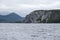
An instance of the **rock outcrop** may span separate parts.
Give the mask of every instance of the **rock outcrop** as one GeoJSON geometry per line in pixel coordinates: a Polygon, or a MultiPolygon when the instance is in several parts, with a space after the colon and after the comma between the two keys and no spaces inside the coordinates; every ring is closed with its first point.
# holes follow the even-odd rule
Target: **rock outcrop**
{"type": "Polygon", "coordinates": [[[60,10],[37,10],[32,12],[28,15],[27,15],[24,21],[26,23],[60,23],[60,10]]]}

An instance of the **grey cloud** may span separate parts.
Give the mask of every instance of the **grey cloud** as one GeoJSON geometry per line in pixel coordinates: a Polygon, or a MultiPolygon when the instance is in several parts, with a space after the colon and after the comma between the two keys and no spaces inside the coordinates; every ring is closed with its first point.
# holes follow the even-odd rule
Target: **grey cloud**
{"type": "MultiPolygon", "coordinates": [[[[22,14],[26,15],[33,10],[40,9],[49,9],[60,8],[60,0],[0,0],[0,10],[8,10],[13,11],[20,12],[24,11],[23,12],[22,14]],[[28,12],[28,10],[29,10],[29,11],[28,12]]],[[[18,14],[19,14],[19,13],[18,12],[18,14]]]]}

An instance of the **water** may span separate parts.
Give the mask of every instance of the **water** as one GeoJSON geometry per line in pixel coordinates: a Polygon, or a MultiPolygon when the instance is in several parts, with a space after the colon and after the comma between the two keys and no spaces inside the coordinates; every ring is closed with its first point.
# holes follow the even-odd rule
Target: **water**
{"type": "Polygon", "coordinates": [[[7,23],[0,23],[0,40],[60,40],[60,24],[19,24],[13,23],[15,24],[7,23]]]}

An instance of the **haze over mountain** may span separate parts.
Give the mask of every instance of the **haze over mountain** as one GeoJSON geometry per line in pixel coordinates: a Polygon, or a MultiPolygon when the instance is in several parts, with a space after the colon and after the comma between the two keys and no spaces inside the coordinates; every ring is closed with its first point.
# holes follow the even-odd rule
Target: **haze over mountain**
{"type": "Polygon", "coordinates": [[[0,23],[10,23],[19,22],[17,21],[21,22],[22,22],[22,21],[24,18],[20,16],[13,12],[14,13],[11,13],[7,15],[0,15],[0,23]]]}
{"type": "MultiPolygon", "coordinates": [[[[12,13],[13,12],[14,12],[18,15],[22,17],[24,17],[29,13],[31,12],[29,12],[25,11],[27,12],[23,11],[18,12],[20,11],[0,11],[0,15],[7,15],[12,13]],[[27,14],[24,14],[25,13],[27,14]]],[[[29,11],[29,10],[28,9],[28,11],[29,11]]]]}

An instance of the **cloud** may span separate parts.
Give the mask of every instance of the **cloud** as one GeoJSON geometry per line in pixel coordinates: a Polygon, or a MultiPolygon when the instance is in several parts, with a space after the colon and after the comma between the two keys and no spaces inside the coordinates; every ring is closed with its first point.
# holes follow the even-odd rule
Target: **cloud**
{"type": "Polygon", "coordinates": [[[3,10],[7,11],[8,9],[10,11],[21,12],[17,14],[21,14],[21,13],[25,15],[26,15],[32,11],[38,9],[36,10],[43,9],[60,9],[60,0],[0,0],[0,10],[2,10],[3,12],[3,10]]]}

